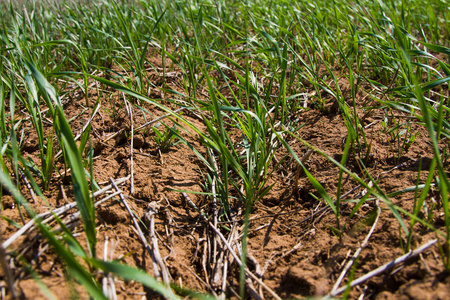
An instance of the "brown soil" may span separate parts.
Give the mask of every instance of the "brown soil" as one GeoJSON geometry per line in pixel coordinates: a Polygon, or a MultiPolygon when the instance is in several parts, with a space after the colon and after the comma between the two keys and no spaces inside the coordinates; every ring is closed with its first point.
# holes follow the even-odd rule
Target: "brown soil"
{"type": "MultiPolygon", "coordinates": [[[[131,179],[120,186],[132,210],[143,221],[142,230],[149,237],[150,209],[155,209],[155,229],[159,250],[174,284],[191,290],[220,293],[223,277],[224,262],[228,263],[226,298],[235,298],[239,291],[239,267],[216,235],[179,190],[210,193],[204,187],[207,171],[200,160],[185,144],[178,143],[161,152],[148,127],[136,133],[133,140],[133,169],[131,169],[130,134],[131,123],[120,94],[106,89],[102,95],[101,108],[93,120],[91,133],[94,152],[94,172],[97,183],[102,187],[108,185],[111,178],[118,179],[133,174],[134,193],[131,194],[131,179]],[[218,245],[215,253],[211,248],[215,240],[218,245]]],[[[373,225],[378,203],[382,212],[374,231],[358,259],[352,275],[355,279],[405,254],[406,236],[388,206],[382,201],[368,200],[352,218],[348,218],[355,204],[343,205],[341,222],[345,229],[341,240],[333,229],[336,225],[336,220],[330,209],[321,210],[326,206],[303,172],[300,173],[297,197],[295,181],[298,165],[292,158],[287,158],[269,181],[275,184],[271,192],[252,207],[248,240],[248,264],[250,270],[283,299],[328,295],[347,262],[358,249],[373,225]]],[[[420,160],[422,160],[419,183],[425,183],[432,156],[428,135],[422,126],[413,123],[411,131],[419,133],[414,143],[401,155],[389,147],[395,142],[383,130],[382,123],[385,113],[380,109],[373,109],[363,122],[370,151],[359,154],[369,172],[384,193],[389,193],[416,185],[420,160]]],[[[448,299],[450,295],[450,278],[443,273],[444,269],[439,248],[435,245],[414,258],[366,281],[350,290],[349,297],[356,300],[363,293],[367,299],[448,299]]],[[[36,299],[46,298],[31,275],[24,267],[23,258],[32,265],[34,272],[57,298],[88,297],[83,288],[68,280],[61,262],[39,237],[34,229],[7,248],[17,254],[11,266],[17,280],[18,288],[25,298],[36,299]]],[[[119,259],[126,264],[140,268],[153,275],[152,259],[145,249],[137,234],[130,216],[117,196],[101,204],[97,209],[98,256],[102,258],[106,246],[107,259],[119,259]]],[[[309,103],[309,108],[297,112],[298,124],[305,124],[296,134],[340,162],[347,133],[343,119],[332,101],[326,103],[326,112],[317,110],[309,103]]],[[[60,158],[48,191],[44,193],[48,206],[41,198],[33,201],[27,189],[21,184],[24,195],[29,198],[35,211],[42,213],[74,201],[69,177],[60,158]]],[[[336,195],[339,171],[329,160],[314,152],[306,163],[307,168],[332,197],[336,195]]],[[[77,134],[90,117],[88,111],[83,112],[84,98],[73,94],[64,111],[68,119],[77,116],[71,123],[73,132],[77,134]]],[[[140,299],[157,297],[153,292],[134,282],[125,282],[116,278],[115,285],[119,299],[140,299]]],[[[230,240],[235,252],[242,242],[239,237],[243,230],[243,211],[234,205],[237,222],[218,224],[223,235],[230,240]]],[[[444,232],[442,210],[438,192],[431,190],[425,204],[433,215],[422,213],[421,217],[429,220],[444,232]]],[[[149,104],[134,102],[149,112],[144,118],[141,108],[133,107],[133,127],[137,128],[152,119],[166,114],[149,104]]],[[[36,137],[29,124],[23,149],[24,157],[29,157],[39,165],[36,137]]],[[[2,198],[3,208],[2,215],[22,225],[18,208],[11,196],[6,195],[2,198]]],[[[437,237],[424,226],[415,224],[412,250],[437,237]]],[[[365,191],[353,180],[344,174],[342,194],[352,191],[344,199],[360,199],[365,191]]],[[[202,194],[189,193],[188,197],[203,212],[212,215],[211,198],[202,194]]],[[[414,192],[390,198],[394,204],[410,212],[414,205],[414,192]]],[[[269,300],[274,297],[254,280],[247,288],[248,296],[255,292],[269,300]]],[[[206,152],[191,130],[179,131],[199,152],[206,152]]],[[[6,240],[16,232],[17,228],[1,219],[2,240],[6,240]]],[[[368,182],[367,177],[353,155],[346,166],[368,182]]],[[[165,82],[173,89],[182,92],[181,76],[175,72],[165,82]]],[[[289,137],[288,142],[301,159],[307,149],[299,142],[289,137]]],[[[151,95],[175,110],[179,107],[166,101],[169,97],[155,89],[151,95]]],[[[184,117],[203,130],[205,125],[193,114],[185,112],[184,117]]],[[[73,223],[72,231],[80,234],[80,243],[84,243],[81,224],[73,223]]],[[[155,85],[163,85],[160,75],[153,73],[155,85]]],[[[99,93],[92,87],[91,109],[99,93]]],[[[280,149],[277,153],[277,159],[281,159],[287,152],[280,149]]],[[[358,112],[361,118],[368,112],[361,108],[358,112]]],[[[156,58],[151,61],[157,67],[162,67],[156,58]]],[[[161,121],[172,127],[172,122],[166,118],[161,121]]],[[[365,99],[361,93],[357,99],[362,104],[365,99]]],[[[405,121],[406,117],[397,114],[397,120],[405,121]]],[[[408,228],[410,220],[402,214],[408,228]]],[[[345,90],[346,83],[343,79],[341,89],[345,90]]],[[[2,280],[2,292],[6,285],[2,280]]]]}

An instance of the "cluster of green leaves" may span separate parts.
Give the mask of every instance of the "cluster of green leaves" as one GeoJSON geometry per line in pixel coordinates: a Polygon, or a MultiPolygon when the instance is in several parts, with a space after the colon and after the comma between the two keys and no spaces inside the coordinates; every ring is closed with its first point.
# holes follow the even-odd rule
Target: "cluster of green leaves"
{"type": "MultiPolygon", "coordinates": [[[[450,215],[447,191],[450,185],[444,164],[448,154],[448,140],[450,136],[448,84],[450,73],[448,36],[450,32],[449,8],[444,1],[407,0],[399,1],[309,1],[305,0],[253,1],[198,0],[174,1],[120,1],[96,0],[95,3],[79,1],[54,1],[54,9],[37,2],[23,6],[4,2],[0,3],[2,26],[0,30],[0,118],[1,183],[17,198],[19,208],[34,216],[15,186],[20,185],[22,172],[38,195],[51,184],[59,146],[65,166],[70,167],[75,195],[83,220],[89,253],[85,253],[68,229],[63,232],[66,247],[46,226],[40,226],[43,233],[67,264],[71,274],[88,289],[95,299],[101,295],[93,274],[96,268],[117,273],[126,266],[96,260],[95,210],[90,195],[95,187],[92,169],[92,153],[90,145],[90,126],[82,133],[78,147],[65,115],[60,98],[73,94],[73,85],[84,95],[86,108],[95,110],[89,98],[89,82],[93,81],[126,94],[132,104],[146,112],[140,104],[149,103],[170,114],[175,126],[164,131],[153,128],[155,140],[162,150],[174,144],[175,137],[191,148],[209,171],[210,184],[216,183],[216,195],[220,201],[224,219],[231,219],[234,211],[230,199],[235,198],[240,206],[245,208],[245,224],[242,256],[245,263],[248,221],[253,205],[269,193],[273,186],[270,179],[284,159],[274,160],[278,147],[284,147],[301,166],[321,198],[332,209],[337,219],[333,231],[342,236],[345,226],[342,221],[341,204],[347,201],[357,202],[350,216],[354,216],[365,202],[377,198],[386,203],[408,238],[410,248],[415,224],[419,223],[445,237],[442,254],[446,270],[450,271],[450,215]],[[363,122],[358,114],[361,104],[356,102],[361,93],[367,95],[361,108],[369,112],[374,108],[406,114],[427,130],[433,149],[433,159],[426,182],[412,187],[416,192],[414,211],[409,212],[391,203],[393,194],[386,194],[363,166],[371,150],[363,122]],[[296,133],[301,127],[297,119],[306,101],[323,111],[329,110],[331,100],[344,120],[348,135],[340,163],[301,139],[296,133]],[[297,139],[338,166],[340,170],[336,195],[331,195],[307,169],[285,139],[297,139]],[[440,192],[446,231],[440,232],[431,222],[417,217],[428,201],[428,193],[433,185],[440,192]],[[190,109],[200,116],[205,126],[204,131],[159,101],[148,96],[151,89],[158,89],[174,98],[167,101],[190,109]],[[344,173],[367,189],[368,193],[361,199],[341,199],[344,173]],[[26,130],[34,130],[38,138],[39,164],[22,156],[26,130]],[[176,128],[191,129],[213,157],[204,157],[176,128]],[[162,58],[162,86],[155,86],[148,71],[161,72],[150,60],[151,53],[156,53],[162,58]],[[181,73],[183,92],[175,92],[165,83],[166,74],[175,70],[181,73]],[[350,171],[345,165],[352,156],[361,165],[359,174],[350,171]],[[16,108],[20,104],[30,118],[17,118],[16,108]],[[75,261],[77,256],[83,258],[90,267],[86,270],[75,261]],[[342,90],[341,79],[349,83],[349,90],[342,90]],[[403,218],[401,212],[409,218],[409,228],[403,218]],[[360,178],[372,180],[373,186],[360,178]],[[447,142],[447,151],[441,148],[447,142]]],[[[393,115],[386,131],[399,158],[407,152],[418,132],[410,132],[410,123],[402,123],[393,115]]],[[[138,272],[137,279],[170,297],[174,297],[171,291],[138,272]]],[[[124,104],[114,105],[109,112],[116,115],[124,104]]],[[[244,275],[241,271],[241,293],[243,297],[244,275]]]]}
{"type": "Polygon", "coordinates": [[[179,134],[179,130],[177,129],[175,124],[172,128],[171,128],[164,124],[165,130],[161,132],[157,127],[161,124],[158,124],[150,129],[155,133],[154,139],[158,146],[160,150],[164,151],[168,149],[168,148],[177,144],[175,140],[176,135],[179,134]]]}

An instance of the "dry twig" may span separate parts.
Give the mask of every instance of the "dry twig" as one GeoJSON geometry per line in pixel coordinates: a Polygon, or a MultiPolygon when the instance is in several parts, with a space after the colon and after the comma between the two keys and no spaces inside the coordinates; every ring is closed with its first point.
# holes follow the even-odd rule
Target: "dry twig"
{"type": "MultiPolygon", "coordinates": [[[[15,288],[15,286],[14,277],[11,269],[8,264],[6,252],[4,247],[0,245],[0,265],[1,265],[3,269],[4,275],[6,278],[6,282],[8,286],[11,296],[12,299],[16,299],[18,298],[18,294],[15,288]]],[[[1,230],[0,229],[0,233],[1,235],[1,230]]],[[[1,240],[1,236],[0,237],[0,242],[1,240]]]]}
{"type": "MultiPolygon", "coordinates": [[[[109,274],[104,274],[104,276],[102,280],[103,292],[105,296],[112,300],[117,300],[117,296],[116,291],[114,277],[112,274],[108,273],[109,274]]],[[[104,260],[107,261],[111,261],[113,258],[113,254],[115,246],[114,244],[111,245],[110,252],[110,257],[108,258],[107,252],[109,239],[108,236],[105,236],[104,255],[104,260]]]]}
{"type": "MultiPolygon", "coordinates": [[[[47,215],[53,214],[50,217],[42,221],[43,225],[53,220],[55,216],[59,216],[77,206],[77,202],[71,202],[54,210],[39,214],[22,227],[7,240],[0,245],[5,249],[9,247],[12,243],[29,230],[35,228],[36,220],[49,216],[47,215]]],[[[112,185],[109,185],[93,193],[92,197],[96,197],[100,195],[105,193],[112,188],[112,185]]],[[[118,185],[123,183],[130,178],[128,176],[116,180],[114,183],[118,185]]],[[[107,199],[103,199],[95,203],[94,205],[97,205],[105,201],[110,198],[111,197],[107,197],[107,199]]]]}
{"type": "MultiPolygon", "coordinates": [[[[157,262],[151,249],[139,225],[124,196],[120,192],[119,196],[126,208],[132,220],[138,235],[147,251],[152,259],[152,264],[154,272],[156,278],[161,278],[161,276],[160,272],[158,268],[157,262]]],[[[112,179],[111,177],[110,180],[114,188],[118,191],[120,191],[119,190],[112,179]]]]}
{"type": "Polygon", "coordinates": [[[150,221],[150,238],[154,257],[161,271],[162,276],[163,280],[164,283],[169,286],[170,282],[170,275],[168,270],[164,262],[161,257],[159,250],[158,243],[158,241],[155,235],[155,227],[154,216],[157,212],[156,202],[152,202],[148,211],[147,212],[147,216],[149,217],[150,221]]]}
{"type": "Polygon", "coordinates": [[[376,201],[377,211],[377,215],[375,220],[368,234],[361,245],[347,264],[341,273],[333,288],[330,294],[334,294],[338,289],[342,281],[347,273],[353,265],[356,260],[359,256],[361,252],[366,246],[369,240],[375,229],[379,219],[381,213],[381,209],[379,205],[379,200],[376,201]]]}
{"type": "MultiPolygon", "coordinates": [[[[159,121],[163,119],[171,116],[173,114],[168,113],[155,119],[145,123],[137,128],[136,130],[139,130],[145,127],[153,124],[158,122],[159,121]]],[[[177,109],[173,111],[173,113],[177,113],[186,109],[187,109],[187,107],[184,107],[177,109]]]]}
{"type": "Polygon", "coordinates": [[[133,114],[131,104],[126,100],[124,92],[122,94],[126,108],[130,118],[130,137],[131,135],[130,142],[130,186],[130,194],[133,195],[134,193],[134,185],[133,166],[133,141],[134,137],[133,122],[133,114]]]}
{"type": "MultiPolygon", "coordinates": [[[[217,230],[211,222],[207,219],[205,215],[202,214],[198,208],[190,199],[187,195],[186,193],[182,193],[189,205],[190,205],[200,213],[200,217],[213,229],[220,238],[238,264],[240,266],[244,265],[243,264],[231,246],[220,231],[217,230]]],[[[281,298],[270,288],[260,279],[256,276],[245,266],[244,267],[245,272],[266,290],[274,299],[281,300],[281,298]]]]}
{"type": "MultiPolygon", "coordinates": [[[[366,274],[351,282],[350,286],[351,288],[364,282],[371,278],[391,269],[397,265],[403,263],[412,258],[418,255],[437,243],[437,239],[434,239],[425,244],[413,251],[410,251],[404,255],[395,259],[388,263],[366,274]]],[[[348,287],[344,286],[329,294],[325,299],[330,299],[331,297],[335,297],[340,294],[344,292],[348,287]]]]}

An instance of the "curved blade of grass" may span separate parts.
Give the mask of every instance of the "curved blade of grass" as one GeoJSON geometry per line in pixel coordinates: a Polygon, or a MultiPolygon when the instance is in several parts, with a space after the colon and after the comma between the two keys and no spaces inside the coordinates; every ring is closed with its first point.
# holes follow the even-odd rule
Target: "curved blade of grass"
{"type": "Polygon", "coordinates": [[[54,106],[52,103],[53,101],[55,105],[61,105],[55,89],[46,79],[42,74],[35,66],[33,63],[25,59],[25,63],[34,78],[35,79],[42,96],[49,110],[54,117],[55,111],[54,106]]]}
{"type": "Polygon", "coordinates": [[[107,299],[103,294],[102,290],[96,283],[93,276],[86,271],[78,262],[74,255],[54,236],[46,226],[40,224],[40,229],[42,233],[53,247],[59,256],[60,256],[67,266],[69,272],[73,277],[79,281],[82,286],[86,288],[90,295],[95,299],[107,299]]]}
{"type": "Polygon", "coordinates": [[[124,279],[129,281],[133,280],[141,283],[145,286],[157,292],[162,295],[166,298],[172,300],[182,300],[177,296],[176,296],[172,290],[162,283],[158,281],[153,277],[141,270],[116,262],[105,261],[96,259],[89,259],[89,262],[94,266],[104,271],[105,272],[112,273],[124,279]]]}
{"type": "Polygon", "coordinates": [[[50,98],[55,103],[57,116],[55,115],[54,125],[56,133],[61,144],[64,149],[65,156],[71,168],[72,180],[74,188],[75,199],[78,205],[83,221],[84,230],[88,241],[90,255],[96,257],[96,239],[95,212],[93,202],[89,194],[89,186],[87,182],[81,156],[76,145],[72,131],[66,118],[59,98],[54,88],[37,69],[31,62],[26,61],[27,66],[31,71],[44,98],[51,111],[55,111],[55,107],[51,103],[50,98]]]}
{"type": "Polygon", "coordinates": [[[191,291],[173,284],[171,286],[177,293],[186,297],[190,297],[194,299],[207,300],[216,300],[217,298],[211,295],[191,291]]]}
{"type": "Polygon", "coordinates": [[[310,174],[310,173],[304,165],[299,161],[300,164],[311,183],[318,192],[333,211],[334,214],[337,215],[338,211],[335,206],[333,201],[326,191],[316,178],[310,174]]]}
{"type": "Polygon", "coordinates": [[[424,86],[422,88],[422,92],[425,92],[430,90],[440,85],[449,81],[450,81],[450,76],[448,77],[439,79],[432,81],[428,83],[424,86]]]}
{"type": "Polygon", "coordinates": [[[427,48],[437,52],[443,53],[449,55],[450,55],[450,48],[441,45],[437,45],[429,43],[428,43],[421,41],[416,41],[419,43],[427,47],[427,48]]]}
{"type": "Polygon", "coordinates": [[[44,188],[46,189],[48,188],[48,184],[50,180],[53,169],[54,163],[53,142],[53,137],[54,131],[53,129],[47,140],[46,152],[45,157],[45,161],[43,161],[42,171],[43,175],[44,183],[44,188]]]}
{"type": "MultiPolygon", "coordinates": [[[[74,255],[62,244],[50,230],[48,227],[40,223],[40,219],[34,218],[41,232],[52,246],[53,246],[57,254],[59,255],[66,265],[70,274],[84,286],[91,296],[95,299],[106,299],[101,290],[96,283],[92,275],[87,272],[78,262],[74,255]]],[[[24,198],[20,192],[12,182],[8,175],[3,172],[3,170],[0,170],[0,182],[12,195],[18,203],[25,204],[29,203],[24,198]]],[[[29,215],[33,216],[37,215],[35,213],[29,205],[24,205],[29,215]]]]}
{"type": "Polygon", "coordinates": [[[92,257],[96,257],[96,252],[95,248],[97,239],[96,238],[95,211],[92,199],[89,194],[89,186],[86,178],[81,156],[76,145],[73,134],[63,112],[62,108],[58,106],[57,110],[61,133],[62,142],[64,146],[66,156],[71,168],[72,180],[74,188],[75,199],[78,205],[83,221],[84,230],[88,241],[89,250],[92,257]]]}
{"type": "MultiPolygon", "coordinates": [[[[410,75],[412,77],[416,95],[427,130],[432,143],[433,154],[437,164],[437,169],[440,181],[440,191],[444,213],[444,218],[446,230],[446,252],[447,257],[443,258],[445,267],[448,272],[450,269],[450,252],[448,251],[450,246],[450,211],[448,193],[450,187],[450,183],[447,174],[441,159],[438,141],[440,134],[441,128],[436,128],[432,118],[432,113],[429,111],[434,111],[434,110],[425,98],[417,76],[413,71],[410,58],[405,52],[403,48],[402,49],[405,63],[407,64],[410,75]]],[[[442,124],[444,117],[442,113],[442,109],[440,109],[440,113],[437,114],[438,123],[442,124]]],[[[447,49],[440,49],[443,53],[450,54],[450,49],[446,48],[447,49]]],[[[442,103],[439,105],[442,107],[442,103]]]]}
{"type": "MultiPolygon", "coordinates": [[[[339,168],[339,175],[337,191],[336,196],[336,213],[337,227],[339,231],[341,230],[340,221],[340,216],[341,196],[341,191],[343,175],[343,170],[339,168]]],[[[353,144],[352,141],[352,135],[348,134],[346,139],[346,143],[344,149],[341,161],[341,164],[344,165],[346,164],[351,145],[353,144]]]]}
{"type": "Polygon", "coordinates": [[[438,62],[440,66],[444,72],[446,76],[450,76],[450,65],[443,62],[439,60],[438,61],[438,62]]]}

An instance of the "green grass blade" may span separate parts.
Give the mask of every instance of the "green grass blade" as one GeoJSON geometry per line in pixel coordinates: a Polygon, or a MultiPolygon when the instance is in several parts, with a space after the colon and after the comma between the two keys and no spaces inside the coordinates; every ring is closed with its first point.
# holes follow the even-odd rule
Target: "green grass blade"
{"type": "Polygon", "coordinates": [[[36,68],[32,63],[26,60],[26,63],[36,81],[41,93],[49,107],[50,111],[55,112],[55,107],[57,115],[54,115],[54,128],[63,149],[68,162],[71,168],[72,181],[74,186],[75,199],[81,214],[91,256],[96,257],[96,241],[95,210],[93,205],[93,201],[89,194],[89,186],[87,182],[81,157],[72,132],[66,118],[60,101],[55,89],[36,68]],[[53,106],[50,100],[54,102],[55,106],[53,106]]]}
{"type": "Polygon", "coordinates": [[[89,250],[92,257],[96,257],[96,242],[97,240],[96,235],[95,212],[93,201],[89,194],[89,186],[87,182],[82,160],[72,132],[63,112],[62,108],[58,106],[57,110],[61,133],[61,137],[67,159],[71,168],[72,180],[74,187],[75,198],[83,220],[83,224],[87,239],[88,240],[89,250]]]}
{"type": "MultiPolygon", "coordinates": [[[[66,265],[70,274],[84,287],[94,299],[106,299],[102,292],[101,288],[96,283],[94,277],[85,270],[79,263],[75,257],[56,237],[50,230],[48,227],[40,223],[40,219],[35,219],[41,232],[47,240],[54,248],[57,254],[59,255],[66,265]]],[[[14,198],[26,208],[29,215],[34,216],[36,215],[22,195],[12,182],[8,175],[3,172],[3,170],[0,170],[0,183],[7,188],[14,198]]]]}
{"type": "Polygon", "coordinates": [[[141,283],[145,286],[157,292],[162,295],[167,299],[174,300],[182,300],[177,296],[176,296],[172,290],[165,285],[143,271],[117,262],[111,262],[102,260],[90,259],[90,263],[94,266],[108,273],[112,273],[124,279],[129,281],[133,280],[141,283]]]}

